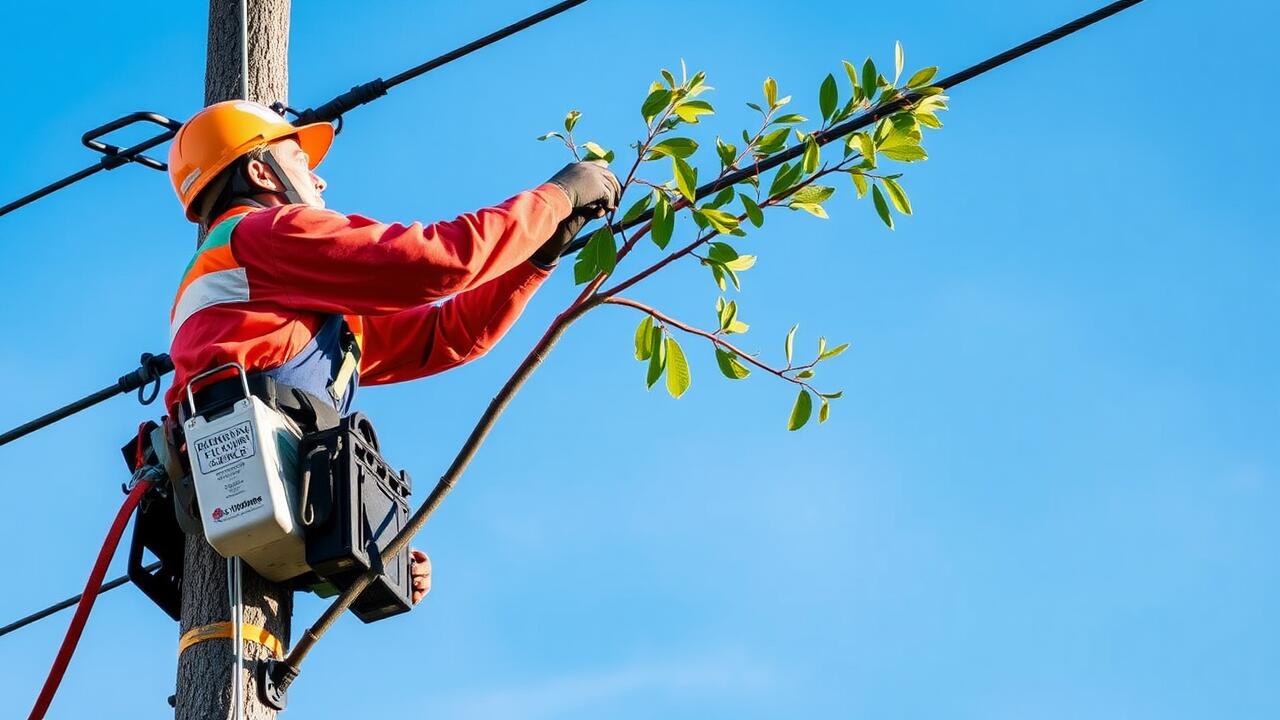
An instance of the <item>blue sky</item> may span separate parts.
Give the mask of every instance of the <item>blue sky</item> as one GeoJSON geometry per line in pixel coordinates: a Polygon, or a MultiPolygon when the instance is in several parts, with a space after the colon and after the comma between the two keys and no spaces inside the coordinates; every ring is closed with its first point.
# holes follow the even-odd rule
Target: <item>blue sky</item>
{"type": "MultiPolygon", "coordinates": [[[[708,348],[686,339],[695,384],[682,400],[643,390],[643,368],[630,357],[634,314],[606,308],[577,325],[519,397],[419,543],[435,559],[436,588],[416,613],[369,627],[347,618],[311,656],[286,717],[733,718],[815,717],[1102,718],[1274,717],[1280,711],[1277,530],[1280,257],[1270,212],[1280,187],[1265,124],[1275,113],[1274,8],[1155,1],[955,90],[945,129],[929,136],[930,161],[904,168],[916,214],[890,232],[842,186],[826,222],[784,211],[739,248],[760,256],[738,300],[752,329],[742,343],[775,359],[792,322],[805,349],[820,335],[854,343],[820,378],[846,392],[826,426],[784,431],[792,390],[759,374],[735,385],[719,377],[708,348]]],[[[886,64],[901,39],[910,65],[955,70],[1093,9],[1091,1],[834,4],[806,14],[759,2],[697,2],[662,11],[620,0],[597,1],[407,86],[353,114],[323,169],[331,207],[390,220],[449,218],[542,182],[564,162],[563,151],[532,140],[578,108],[581,134],[621,150],[641,130],[637,107],[658,68],[687,64],[708,71],[719,111],[706,130],[736,135],[768,74],[812,117],[821,77],[871,53],[886,64]]],[[[0,362],[9,381],[0,424],[8,427],[105,384],[166,343],[166,313],[192,237],[161,174],[130,166],[93,179],[0,220],[9,349],[0,362]]],[[[182,117],[198,108],[205,55],[203,3],[27,4],[12,13],[0,63],[12,110],[0,116],[7,147],[0,193],[5,201],[93,161],[77,137],[92,126],[140,108],[182,117]]],[[[0,510],[0,544],[11,549],[0,618],[15,617],[79,590],[120,498],[119,446],[151,409],[121,398],[0,451],[10,499],[0,510]]],[[[540,8],[540,1],[500,1],[476,8],[435,3],[296,3],[290,53],[293,104],[309,105],[377,75],[386,76],[540,8]]],[[[392,460],[412,470],[424,495],[503,380],[574,290],[567,268],[549,282],[506,341],[482,361],[440,377],[361,395],[392,460]]],[[[164,717],[173,687],[176,627],[136,591],[119,589],[100,600],[50,717],[164,717]]],[[[69,615],[0,639],[0,707],[25,711],[37,693],[69,615]]],[[[632,294],[690,322],[709,322],[716,294],[704,269],[680,265],[632,294]]],[[[323,606],[301,599],[294,622],[308,624],[323,606]]]]}

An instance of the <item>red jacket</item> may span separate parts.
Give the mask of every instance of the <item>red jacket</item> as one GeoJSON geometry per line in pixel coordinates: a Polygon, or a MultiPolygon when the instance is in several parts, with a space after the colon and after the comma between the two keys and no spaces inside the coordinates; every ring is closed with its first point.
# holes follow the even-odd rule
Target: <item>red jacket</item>
{"type": "Polygon", "coordinates": [[[404,381],[436,373],[480,357],[506,333],[549,272],[527,260],[571,212],[566,194],[554,185],[546,184],[492,207],[432,225],[383,224],[364,217],[296,204],[248,211],[216,248],[207,240],[188,269],[175,302],[170,350],[175,366],[174,382],[165,395],[170,409],[183,399],[185,383],[195,374],[224,363],[237,362],[250,371],[277,368],[302,350],[329,316],[341,313],[361,338],[360,384],[379,384],[404,381]],[[208,287],[211,274],[222,280],[212,294],[208,287]],[[226,290],[227,278],[237,287],[226,290]]]}

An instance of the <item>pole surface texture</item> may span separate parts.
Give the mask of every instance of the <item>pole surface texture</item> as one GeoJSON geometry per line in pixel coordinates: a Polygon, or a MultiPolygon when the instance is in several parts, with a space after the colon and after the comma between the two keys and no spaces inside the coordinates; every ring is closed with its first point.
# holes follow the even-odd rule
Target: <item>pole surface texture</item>
{"type": "MultiPolygon", "coordinates": [[[[245,701],[243,717],[247,720],[268,720],[276,718],[276,713],[258,702],[252,668],[255,660],[266,656],[267,651],[255,643],[245,642],[246,668],[240,678],[232,679],[232,643],[227,640],[211,640],[191,646],[179,658],[176,689],[176,720],[225,720],[234,716],[231,704],[233,680],[241,684],[245,701]]],[[[290,0],[245,0],[248,4],[249,98],[265,104],[287,100],[287,58],[290,0]]],[[[225,561],[200,537],[188,536],[185,553],[185,568],[182,592],[181,631],[230,619],[225,561]]],[[[241,97],[241,55],[240,0],[210,0],[204,103],[208,104],[241,97]]],[[[292,605],[291,591],[264,580],[244,564],[243,577],[244,622],[264,627],[288,646],[292,605]]]]}

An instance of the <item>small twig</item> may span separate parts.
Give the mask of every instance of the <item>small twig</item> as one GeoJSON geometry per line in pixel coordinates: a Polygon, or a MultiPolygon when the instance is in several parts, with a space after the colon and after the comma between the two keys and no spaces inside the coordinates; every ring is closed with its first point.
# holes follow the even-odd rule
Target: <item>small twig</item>
{"type": "Polygon", "coordinates": [[[787,369],[777,369],[764,363],[713,333],[695,327],[666,315],[658,310],[639,302],[626,298],[616,296],[602,297],[602,303],[627,306],[648,314],[663,325],[674,327],[687,333],[704,338],[751,364],[786,381],[803,387],[817,393],[807,382],[786,375],[787,369]]]}

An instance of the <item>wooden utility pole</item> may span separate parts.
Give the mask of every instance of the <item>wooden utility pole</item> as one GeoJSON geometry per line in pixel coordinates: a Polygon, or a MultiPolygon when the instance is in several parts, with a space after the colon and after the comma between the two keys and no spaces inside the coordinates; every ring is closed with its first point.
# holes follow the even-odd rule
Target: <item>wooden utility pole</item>
{"type": "MultiPolygon", "coordinates": [[[[267,650],[252,642],[245,642],[246,670],[239,679],[232,679],[232,642],[225,640],[213,640],[193,645],[179,657],[175,703],[177,720],[223,720],[232,717],[232,681],[241,683],[245,700],[244,718],[251,720],[273,719],[277,713],[258,702],[251,661],[267,656],[267,650]]],[[[287,100],[288,75],[287,70],[290,0],[244,0],[248,6],[248,98],[265,104],[287,100]]],[[[180,625],[181,631],[231,619],[225,562],[201,536],[187,536],[180,625]]],[[[210,0],[205,87],[205,105],[241,97],[241,0],[210,0]]],[[[242,563],[244,622],[264,627],[287,645],[289,641],[292,596],[290,590],[262,579],[246,565],[242,563]]]]}

